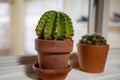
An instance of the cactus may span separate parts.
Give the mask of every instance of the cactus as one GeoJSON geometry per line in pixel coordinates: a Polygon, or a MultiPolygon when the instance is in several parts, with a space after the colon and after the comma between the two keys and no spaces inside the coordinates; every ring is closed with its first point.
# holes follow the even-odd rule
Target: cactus
{"type": "Polygon", "coordinates": [[[45,12],[40,19],[36,28],[36,33],[39,39],[48,40],[68,40],[70,39],[71,41],[73,34],[74,36],[74,33],[72,23],[70,17],[66,14],[62,12],[59,12],[52,10],[45,12]]]}
{"type": "Polygon", "coordinates": [[[86,35],[82,36],[82,38],[79,42],[79,43],[91,45],[106,45],[107,43],[104,37],[99,34],[95,33],[91,35],[86,34],[88,35],[86,35]]]}

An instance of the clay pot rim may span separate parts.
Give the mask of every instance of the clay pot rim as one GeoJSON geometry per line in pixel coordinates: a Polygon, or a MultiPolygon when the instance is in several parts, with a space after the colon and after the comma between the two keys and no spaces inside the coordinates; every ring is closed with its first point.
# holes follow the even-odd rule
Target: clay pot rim
{"type": "Polygon", "coordinates": [[[74,41],[72,40],[46,40],[35,38],[35,40],[40,41],[44,41],[48,42],[46,41],[51,42],[49,41],[54,42],[61,42],[70,41],[74,41]]]}
{"type": "Polygon", "coordinates": [[[37,50],[39,52],[44,52],[57,53],[70,53],[73,49],[73,40],[62,40],[64,41],[60,40],[47,40],[35,39],[35,50],[37,50]]]}
{"type": "Polygon", "coordinates": [[[35,66],[40,66],[38,65],[40,64],[36,63],[32,65],[33,70],[36,72],[37,71],[41,73],[48,74],[58,74],[56,73],[60,74],[64,74],[67,73],[72,69],[70,65],[68,65],[68,68],[61,69],[57,70],[53,70],[45,69],[41,69],[35,66]]]}
{"type": "Polygon", "coordinates": [[[109,44],[103,45],[91,45],[85,44],[77,43],[78,46],[84,46],[95,47],[109,47],[109,44]]]}

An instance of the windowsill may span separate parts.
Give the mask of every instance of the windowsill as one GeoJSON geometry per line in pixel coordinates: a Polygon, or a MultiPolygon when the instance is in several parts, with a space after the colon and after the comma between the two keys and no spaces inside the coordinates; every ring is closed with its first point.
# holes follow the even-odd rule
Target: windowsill
{"type": "MultiPolygon", "coordinates": [[[[14,56],[8,57],[0,56],[0,80],[17,80],[15,79],[24,80],[37,80],[37,77],[32,70],[31,65],[32,67],[32,64],[37,62],[37,56],[14,56]]],[[[66,79],[67,80],[81,80],[79,79],[86,80],[119,80],[120,78],[120,53],[119,55],[120,50],[110,50],[109,53],[107,60],[106,67],[105,66],[105,71],[102,73],[92,74],[94,73],[88,73],[80,71],[78,67],[78,63],[76,54],[71,54],[69,63],[70,62],[75,63],[70,65],[74,66],[73,67],[73,68],[68,75],[66,79]]]]}

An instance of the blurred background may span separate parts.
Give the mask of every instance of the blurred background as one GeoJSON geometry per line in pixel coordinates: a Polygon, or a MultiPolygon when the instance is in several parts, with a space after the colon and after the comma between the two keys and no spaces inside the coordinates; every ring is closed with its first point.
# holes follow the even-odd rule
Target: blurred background
{"type": "MultiPolygon", "coordinates": [[[[87,28],[88,22],[88,18],[89,4],[89,0],[0,0],[0,56],[7,55],[32,55],[36,54],[36,52],[34,48],[34,42],[35,38],[37,38],[35,31],[36,26],[39,20],[43,13],[49,10],[53,10],[62,11],[68,14],[72,20],[74,28],[74,38],[73,36],[74,43],[74,47],[73,52],[75,52],[77,51],[76,47],[76,43],[78,42],[82,35],[86,34],[87,32],[88,26],[87,28]]],[[[106,26],[108,29],[107,39],[111,49],[120,49],[120,9],[120,0],[110,0],[109,17],[108,22],[108,26],[106,26]]]]}

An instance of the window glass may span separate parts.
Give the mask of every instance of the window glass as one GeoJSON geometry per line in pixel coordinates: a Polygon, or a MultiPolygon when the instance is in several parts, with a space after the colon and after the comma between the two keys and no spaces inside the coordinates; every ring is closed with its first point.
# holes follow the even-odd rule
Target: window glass
{"type": "Polygon", "coordinates": [[[120,4],[120,0],[110,0],[110,8],[109,17],[109,21],[108,34],[108,43],[110,44],[111,48],[120,48],[120,9],[117,9],[120,7],[119,2],[120,4]]]}
{"type": "Polygon", "coordinates": [[[10,22],[9,24],[10,20],[9,21],[10,17],[10,13],[9,10],[10,12],[10,7],[9,3],[1,2],[0,3],[0,55],[2,55],[7,54],[5,55],[9,54],[10,46],[10,41],[9,43],[10,37],[10,30],[9,32],[10,25],[9,27],[10,22]]]}

